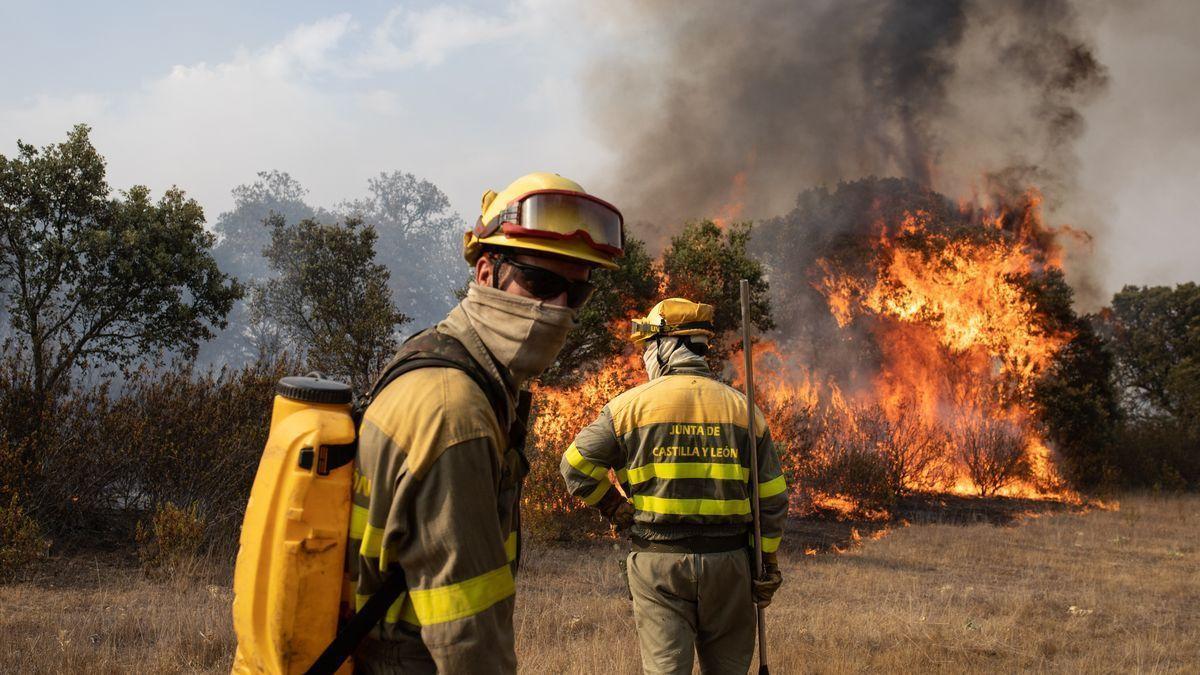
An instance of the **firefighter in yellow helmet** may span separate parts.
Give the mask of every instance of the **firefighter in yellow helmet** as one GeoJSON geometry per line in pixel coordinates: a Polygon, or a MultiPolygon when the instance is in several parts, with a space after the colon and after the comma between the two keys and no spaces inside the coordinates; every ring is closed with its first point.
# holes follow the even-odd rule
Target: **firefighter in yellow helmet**
{"type": "Polygon", "coordinates": [[[605,405],[596,421],[582,430],[566,451],[559,467],[570,492],[601,511],[618,529],[631,528],[632,546],[626,565],[644,672],[691,674],[695,652],[704,673],[746,673],[751,662],[755,638],[755,603],[766,606],[782,581],[776,559],[787,508],[786,486],[779,461],[760,411],[755,410],[759,441],[759,476],[749,476],[748,402],[742,393],[716,380],[704,357],[714,332],[712,306],[674,297],[658,303],[644,319],[633,321],[632,340],[643,347],[643,359],[650,381],[618,396],[605,405]],[[750,481],[756,481],[760,496],[765,575],[752,579],[750,481]],[[624,496],[609,482],[609,469],[614,470],[624,496]]]}
{"type": "Polygon", "coordinates": [[[407,590],[356,652],[357,669],[371,673],[513,673],[516,669],[513,628],[514,578],[520,546],[519,503],[522,481],[529,468],[522,449],[530,397],[523,385],[553,363],[592,290],[591,275],[595,268],[614,268],[623,248],[622,216],[613,206],[589,194],[578,184],[553,173],[533,173],[518,179],[501,192],[485,192],[479,220],[464,239],[464,255],[475,271],[465,298],[437,326],[409,339],[385,369],[361,424],[354,484],[348,567],[356,603],[360,608],[389,575],[404,574],[407,590]]]}

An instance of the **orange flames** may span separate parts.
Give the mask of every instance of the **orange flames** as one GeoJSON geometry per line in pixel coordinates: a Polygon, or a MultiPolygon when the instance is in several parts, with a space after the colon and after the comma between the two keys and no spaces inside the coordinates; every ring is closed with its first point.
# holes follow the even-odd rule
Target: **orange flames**
{"type": "Polygon", "coordinates": [[[733,178],[728,199],[718,207],[717,212],[713,218],[714,224],[723,229],[741,217],[745,209],[744,199],[746,183],[746,171],[742,170],[735,174],[733,178]]]}
{"type": "Polygon", "coordinates": [[[1030,277],[1060,267],[1059,251],[1041,221],[1037,194],[1028,195],[1016,213],[998,210],[979,219],[972,231],[939,226],[925,212],[907,212],[897,225],[875,224],[867,268],[831,258],[820,258],[813,285],[824,297],[833,319],[848,333],[865,336],[878,352],[878,366],[867,387],[845,393],[832,378],[824,379],[795,365],[788,373],[769,363],[798,363],[779,346],[768,342],[756,348],[756,363],[760,405],[770,412],[774,426],[793,429],[782,443],[817,466],[818,485],[823,463],[828,472],[853,475],[849,482],[858,494],[838,495],[845,481],[830,480],[832,493],[809,496],[812,507],[830,506],[843,512],[863,511],[862,491],[870,492],[873,469],[894,493],[928,490],[1031,497],[1066,495],[1047,443],[1034,424],[1033,393],[1037,381],[1072,335],[1047,328],[1023,283],[1030,277]],[[793,418],[798,407],[821,422],[797,427],[793,418]]]}
{"type": "MultiPolygon", "coordinates": [[[[1061,268],[1061,256],[1052,232],[1041,223],[1040,196],[1031,192],[1013,206],[962,206],[961,223],[938,223],[926,211],[911,211],[891,222],[880,219],[860,243],[858,260],[830,255],[818,260],[810,280],[845,338],[868,346],[874,360],[868,376],[854,379],[822,372],[806,358],[813,345],[798,345],[786,336],[758,342],[754,348],[756,392],[791,485],[794,512],[827,513],[884,521],[897,497],[917,491],[1028,497],[1071,497],[1055,469],[1053,453],[1035,423],[1034,386],[1072,336],[1050,327],[1026,286],[1030,279],[1061,268]]],[[[541,451],[558,455],[613,396],[646,380],[639,354],[626,354],[610,360],[573,387],[535,387],[540,409],[531,432],[541,451]]],[[[732,198],[716,220],[726,222],[739,214],[744,171],[733,181],[732,198]]],[[[743,358],[734,354],[727,375],[741,388],[743,358]]],[[[625,334],[628,322],[614,322],[613,334],[625,334]]]]}

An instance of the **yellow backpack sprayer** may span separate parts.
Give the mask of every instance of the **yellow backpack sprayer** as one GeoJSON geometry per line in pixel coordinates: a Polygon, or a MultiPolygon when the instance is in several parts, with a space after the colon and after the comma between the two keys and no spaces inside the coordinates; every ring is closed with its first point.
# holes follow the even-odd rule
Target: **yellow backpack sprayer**
{"type": "MultiPolygon", "coordinates": [[[[350,386],[321,378],[318,374],[284,378],[277,384],[269,434],[246,508],[234,578],[233,624],[239,641],[232,672],[277,674],[352,672],[348,657],[407,587],[400,570],[393,571],[365,605],[348,619],[350,603],[341,611],[345,581],[346,544],[350,529],[352,481],[358,426],[368,405],[388,384],[409,371],[427,367],[453,368],[465,372],[483,390],[499,419],[505,419],[506,396],[457,339],[430,329],[408,339],[365,396],[355,401],[350,386]]],[[[516,415],[513,428],[524,429],[524,416],[516,415]]]]}
{"type": "Polygon", "coordinates": [[[351,505],[351,487],[356,429],[351,413],[352,391],[348,385],[312,377],[287,377],[278,383],[273,405],[269,437],[257,471],[243,525],[234,579],[234,625],[239,641],[233,673],[291,673],[305,670],[336,635],[343,584],[343,571],[351,505]]]}

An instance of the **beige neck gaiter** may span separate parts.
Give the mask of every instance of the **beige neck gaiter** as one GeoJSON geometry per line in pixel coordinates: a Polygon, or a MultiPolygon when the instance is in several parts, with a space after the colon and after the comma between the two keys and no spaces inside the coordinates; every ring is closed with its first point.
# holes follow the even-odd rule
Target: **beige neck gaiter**
{"type": "Polygon", "coordinates": [[[577,325],[575,310],[556,306],[471,282],[461,305],[473,328],[498,362],[508,369],[516,388],[541,374],[554,362],[563,346],[569,331],[577,325]]]}

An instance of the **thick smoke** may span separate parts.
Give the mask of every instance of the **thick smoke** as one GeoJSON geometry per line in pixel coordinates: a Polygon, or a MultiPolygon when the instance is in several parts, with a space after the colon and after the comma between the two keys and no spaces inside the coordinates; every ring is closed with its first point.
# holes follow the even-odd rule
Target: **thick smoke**
{"type": "Polygon", "coordinates": [[[1004,177],[1004,184],[1037,184],[1052,207],[1072,192],[1077,161],[1071,147],[1084,128],[1079,108],[1104,88],[1106,76],[1069,0],[760,0],[749,2],[703,1],[639,3],[608,13],[615,25],[610,52],[589,72],[589,101],[604,139],[617,155],[612,190],[631,218],[670,229],[685,219],[717,215],[739,199],[745,206],[736,216],[761,219],[786,212],[802,189],[871,175],[904,177],[958,199],[996,190],[990,176],[1004,177]]]}

